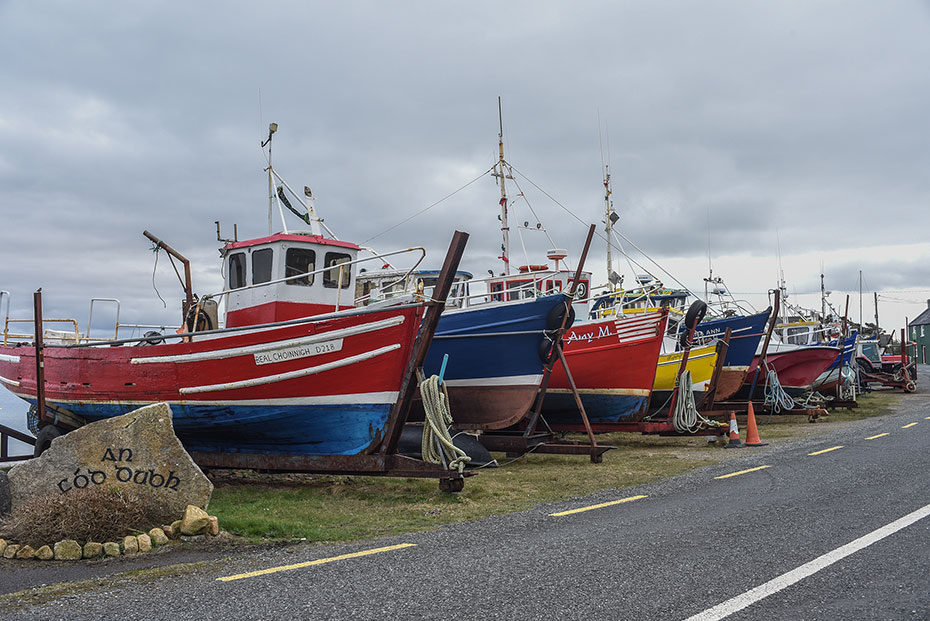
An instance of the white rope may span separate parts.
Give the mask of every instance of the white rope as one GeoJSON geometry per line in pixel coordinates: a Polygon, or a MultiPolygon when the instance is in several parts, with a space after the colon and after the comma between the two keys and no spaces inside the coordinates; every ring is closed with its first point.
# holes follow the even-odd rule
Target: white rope
{"type": "Polygon", "coordinates": [[[465,452],[454,445],[448,429],[453,420],[450,412],[448,395],[445,385],[440,385],[438,376],[434,375],[423,380],[419,386],[425,413],[425,421],[421,443],[422,458],[425,462],[436,464],[445,464],[448,456],[453,456],[448,462],[448,470],[457,469],[459,473],[463,472],[465,465],[472,460],[465,452]]]}
{"type": "Polygon", "coordinates": [[[717,425],[699,413],[694,399],[693,384],[690,371],[685,369],[679,378],[678,395],[672,415],[672,422],[675,429],[678,433],[684,433],[693,434],[705,427],[716,427],[717,425]]]}
{"type": "Polygon", "coordinates": [[[770,406],[773,414],[777,414],[783,410],[789,411],[793,409],[798,405],[791,396],[786,393],[780,383],[777,374],[774,369],[769,369],[767,375],[764,389],[765,401],[765,406],[770,406]]]}

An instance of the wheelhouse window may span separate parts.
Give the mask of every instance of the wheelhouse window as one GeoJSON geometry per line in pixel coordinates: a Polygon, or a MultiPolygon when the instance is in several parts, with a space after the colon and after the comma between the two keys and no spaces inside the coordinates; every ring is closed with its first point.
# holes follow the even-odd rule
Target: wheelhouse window
{"type": "Polygon", "coordinates": [[[273,251],[271,248],[265,248],[252,252],[252,284],[259,284],[268,282],[272,279],[273,251]]]}
{"type": "Polygon", "coordinates": [[[246,257],[244,252],[230,254],[228,266],[228,277],[229,289],[237,289],[246,286],[246,257]]]}
{"type": "Polygon", "coordinates": [[[508,300],[513,301],[515,300],[534,297],[534,293],[531,289],[532,285],[532,281],[528,279],[510,281],[507,286],[511,290],[508,294],[508,300]]]}
{"type": "MultiPolygon", "coordinates": [[[[315,251],[303,248],[288,248],[285,255],[285,279],[305,273],[315,271],[315,251]]],[[[309,286],[313,284],[314,280],[314,275],[305,276],[290,279],[286,281],[288,285],[309,286]]]]}
{"type": "Polygon", "coordinates": [[[350,280],[350,272],[351,266],[346,265],[340,268],[340,265],[351,261],[350,255],[341,253],[327,252],[325,256],[323,278],[324,287],[331,288],[348,288],[350,280]]]}
{"type": "Polygon", "coordinates": [[[503,283],[496,282],[490,284],[490,291],[493,293],[497,293],[497,295],[492,295],[491,300],[495,302],[503,301],[503,296],[498,293],[503,291],[504,287],[503,283]]]}
{"type": "Polygon", "coordinates": [[[795,327],[793,328],[788,328],[786,332],[786,341],[790,344],[794,344],[803,345],[808,343],[808,338],[809,330],[805,327],[795,327]]]}

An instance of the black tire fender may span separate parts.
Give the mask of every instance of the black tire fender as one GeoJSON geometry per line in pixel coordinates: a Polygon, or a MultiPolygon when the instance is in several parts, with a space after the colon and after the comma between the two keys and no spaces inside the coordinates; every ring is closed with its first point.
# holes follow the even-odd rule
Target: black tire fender
{"type": "Polygon", "coordinates": [[[59,428],[52,424],[48,424],[40,429],[36,439],[36,443],[34,449],[34,457],[38,457],[49,448],[54,439],[63,435],[63,433],[59,428]]]}
{"type": "Polygon", "coordinates": [[[572,326],[575,318],[575,310],[572,304],[567,299],[551,309],[546,320],[546,330],[551,331],[558,330],[562,325],[563,316],[568,312],[568,320],[565,327],[567,329],[572,326]]]}
{"type": "Polygon", "coordinates": [[[689,335],[692,327],[696,326],[705,316],[707,309],[707,304],[701,300],[697,300],[691,304],[685,316],[684,323],[684,329],[679,336],[679,344],[682,349],[686,348],[689,335]]]}
{"type": "Polygon", "coordinates": [[[549,334],[545,334],[539,346],[538,352],[540,360],[546,365],[552,364],[557,357],[557,353],[555,349],[553,340],[549,334]]]}

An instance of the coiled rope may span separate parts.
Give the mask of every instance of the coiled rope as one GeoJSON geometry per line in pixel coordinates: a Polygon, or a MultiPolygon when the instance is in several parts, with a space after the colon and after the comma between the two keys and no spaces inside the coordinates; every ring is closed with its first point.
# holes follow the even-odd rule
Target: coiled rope
{"type": "Polygon", "coordinates": [[[717,425],[699,413],[694,399],[693,384],[690,371],[685,369],[679,379],[678,395],[672,415],[672,424],[677,432],[693,434],[705,427],[716,427],[717,425]]]}
{"type": "Polygon", "coordinates": [[[769,369],[766,376],[766,380],[764,390],[765,400],[764,402],[765,406],[770,407],[773,414],[777,414],[783,410],[790,410],[795,409],[798,405],[792,397],[785,392],[774,369],[769,369]]]}
{"type": "Polygon", "coordinates": [[[449,470],[457,469],[460,474],[471,459],[465,452],[454,445],[448,428],[452,421],[448,395],[445,385],[440,385],[438,375],[434,375],[421,381],[419,387],[424,407],[425,421],[421,442],[421,451],[423,460],[429,463],[445,465],[447,456],[452,456],[447,465],[449,470]]]}

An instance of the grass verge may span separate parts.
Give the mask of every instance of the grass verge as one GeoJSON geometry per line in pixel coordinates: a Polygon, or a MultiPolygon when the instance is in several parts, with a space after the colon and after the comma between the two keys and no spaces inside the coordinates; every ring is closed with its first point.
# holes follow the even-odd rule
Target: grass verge
{"type": "MultiPolygon", "coordinates": [[[[665,478],[728,459],[741,451],[722,451],[702,437],[671,438],[624,433],[598,435],[598,443],[619,447],[606,453],[602,464],[590,464],[588,457],[532,454],[499,468],[489,468],[468,479],[462,494],[440,493],[436,480],[306,475],[273,475],[250,472],[216,473],[210,512],[218,516],[223,529],[251,540],[303,540],[327,542],[342,542],[430,529],[443,524],[476,520],[495,515],[521,511],[539,504],[578,497],[606,489],[630,487],[665,478]]],[[[761,435],[765,441],[812,435],[828,431],[831,424],[888,414],[902,395],[887,393],[872,393],[861,396],[859,409],[839,410],[811,425],[805,416],[757,416],[761,435]]]]}

